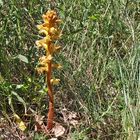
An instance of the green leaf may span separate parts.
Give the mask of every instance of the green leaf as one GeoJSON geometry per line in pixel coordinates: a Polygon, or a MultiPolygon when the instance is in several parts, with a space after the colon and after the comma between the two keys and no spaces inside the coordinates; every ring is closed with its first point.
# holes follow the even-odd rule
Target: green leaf
{"type": "Polygon", "coordinates": [[[22,99],[24,98],[22,98],[14,91],[10,92],[17,97],[18,101],[22,103],[24,107],[25,111],[25,114],[27,109],[25,101],[22,99]]]}
{"type": "Polygon", "coordinates": [[[94,14],[96,15],[89,16],[89,19],[94,20],[98,20],[99,18],[99,14],[94,14]]]}
{"type": "Polygon", "coordinates": [[[12,104],[12,100],[11,96],[8,96],[8,102],[11,107],[12,104]]]}
{"type": "Polygon", "coordinates": [[[8,102],[10,106],[12,111],[14,112],[14,108],[12,102],[12,96],[10,94],[8,97],[8,102]]]}
{"type": "Polygon", "coordinates": [[[2,76],[0,72],[0,84],[4,82],[4,78],[2,76]]]}
{"type": "Polygon", "coordinates": [[[23,87],[25,85],[21,84],[18,84],[20,85],[16,85],[16,89],[19,89],[23,87]]]}
{"type": "Polygon", "coordinates": [[[28,63],[28,61],[27,57],[26,57],[23,55],[20,54],[16,57],[18,58],[22,61],[26,63],[28,63]]]}
{"type": "Polygon", "coordinates": [[[0,0],[0,5],[4,6],[3,5],[3,1],[1,0],[0,0]]]}

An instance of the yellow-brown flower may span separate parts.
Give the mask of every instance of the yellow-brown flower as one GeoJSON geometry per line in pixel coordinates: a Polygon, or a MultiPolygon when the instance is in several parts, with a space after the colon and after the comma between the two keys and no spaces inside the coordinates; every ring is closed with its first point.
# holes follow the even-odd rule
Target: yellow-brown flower
{"type": "Polygon", "coordinates": [[[47,128],[48,130],[52,129],[53,125],[54,111],[54,99],[53,94],[52,85],[58,84],[60,80],[61,79],[53,79],[52,76],[52,72],[53,68],[61,69],[59,68],[63,67],[59,64],[53,64],[53,54],[59,51],[61,47],[58,45],[56,45],[54,44],[56,40],[60,38],[61,34],[61,30],[57,28],[59,27],[58,26],[61,21],[58,17],[56,12],[52,10],[49,10],[49,11],[45,13],[47,14],[43,14],[42,18],[43,18],[44,23],[40,25],[37,25],[38,30],[39,28],[39,33],[44,34],[45,36],[45,37],[41,39],[36,41],[36,44],[39,48],[42,47],[44,48],[46,52],[45,56],[41,57],[39,60],[39,66],[37,69],[39,73],[45,73],[46,75],[46,81],[48,90],[49,100],[49,108],[48,117],[47,128]]]}

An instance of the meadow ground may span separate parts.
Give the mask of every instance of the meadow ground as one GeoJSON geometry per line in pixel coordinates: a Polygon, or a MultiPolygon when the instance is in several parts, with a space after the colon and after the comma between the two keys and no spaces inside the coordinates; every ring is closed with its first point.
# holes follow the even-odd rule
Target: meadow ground
{"type": "Polygon", "coordinates": [[[40,38],[36,25],[42,23],[42,14],[49,9],[55,9],[58,13],[63,22],[60,27],[63,31],[63,36],[58,42],[62,47],[61,52],[55,56],[55,61],[60,63],[64,66],[62,70],[53,72],[55,76],[61,79],[60,85],[54,87],[56,115],[55,121],[59,122],[67,130],[64,135],[58,138],[63,140],[91,140],[95,139],[102,140],[136,140],[140,139],[140,51],[140,0],[81,0],[28,0],[0,0],[0,119],[0,139],[29,139],[40,140],[49,139],[42,133],[34,132],[34,119],[35,115],[45,116],[48,111],[48,104],[47,89],[44,83],[44,76],[38,74],[35,70],[38,64],[39,57],[45,51],[39,51],[35,45],[35,41],[40,38]],[[27,130],[23,133],[17,128],[13,117],[13,113],[18,114],[27,126],[27,130]],[[28,115],[24,116],[26,111],[28,115]]]}

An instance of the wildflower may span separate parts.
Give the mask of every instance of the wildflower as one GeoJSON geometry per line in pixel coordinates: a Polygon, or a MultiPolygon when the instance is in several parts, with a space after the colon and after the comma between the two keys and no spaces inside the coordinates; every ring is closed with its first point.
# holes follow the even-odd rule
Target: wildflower
{"type": "Polygon", "coordinates": [[[45,49],[46,53],[46,55],[40,58],[39,61],[39,65],[37,69],[38,72],[41,73],[45,73],[46,75],[46,82],[48,90],[49,102],[48,120],[47,123],[47,130],[51,130],[53,126],[54,112],[54,101],[53,94],[52,85],[56,85],[59,84],[60,80],[61,79],[52,79],[51,77],[53,68],[59,69],[63,67],[59,64],[54,64],[53,61],[53,57],[54,53],[58,52],[61,48],[62,47],[55,44],[54,44],[56,40],[60,38],[62,34],[61,35],[61,30],[58,29],[58,26],[61,21],[58,17],[56,12],[52,10],[50,10],[45,13],[47,14],[43,14],[42,18],[43,18],[44,23],[40,25],[37,25],[38,30],[39,28],[39,33],[45,35],[45,37],[41,39],[36,41],[36,45],[40,48],[41,47],[45,49]]]}
{"type": "Polygon", "coordinates": [[[58,85],[60,81],[60,79],[51,79],[51,83],[54,85],[58,85]]]}

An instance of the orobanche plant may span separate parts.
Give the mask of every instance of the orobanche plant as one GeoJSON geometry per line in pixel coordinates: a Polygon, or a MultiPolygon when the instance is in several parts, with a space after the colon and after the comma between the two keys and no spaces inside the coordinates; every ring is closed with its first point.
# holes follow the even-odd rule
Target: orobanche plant
{"type": "Polygon", "coordinates": [[[37,70],[40,74],[41,73],[45,74],[46,78],[45,82],[46,82],[48,90],[49,102],[49,107],[47,123],[47,130],[51,130],[53,128],[54,112],[54,101],[53,88],[52,86],[59,83],[60,79],[51,78],[53,77],[52,74],[54,68],[59,69],[61,68],[61,65],[59,64],[54,63],[53,58],[54,54],[59,51],[61,47],[58,45],[56,45],[56,39],[57,41],[60,37],[61,35],[61,31],[62,30],[58,29],[59,24],[61,21],[58,17],[56,12],[54,10],[50,10],[45,13],[47,14],[43,14],[42,18],[43,18],[44,23],[40,25],[37,25],[38,30],[39,28],[39,33],[46,35],[41,39],[36,41],[36,45],[39,47],[43,47],[45,50],[45,55],[39,59],[39,67],[38,65],[37,70]]]}

